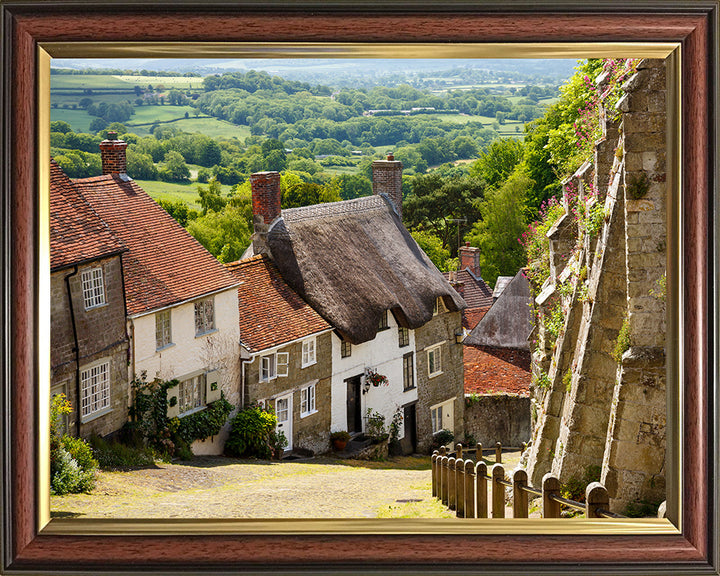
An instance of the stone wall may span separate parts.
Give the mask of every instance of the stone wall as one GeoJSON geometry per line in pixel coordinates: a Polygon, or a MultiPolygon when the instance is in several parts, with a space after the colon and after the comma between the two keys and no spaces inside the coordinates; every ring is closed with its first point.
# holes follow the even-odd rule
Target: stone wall
{"type": "Polygon", "coordinates": [[[453,398],[454,434],[462,436],[464,422],[463,355],[463,345],[456,342],[455,333],[461,330],[461,312],[444,312],[436,315],[427,323],[415,331],[416,355],[416,378],[418,393],[417,416],[417,450],[422,453],[430,451],[432,443],[432,427],[430,407],[453,398]],[[442,373],[433,377],[429,377],[427,350],[439,344],[442,357],[442,373]]]}
{"type": "Polygon", "coordinates": [[[597,202],[602,206],[603,222],[596,231],[581,223],[574,231],[569,222],[570,213],[549,232],[551,276],[536,299],[541,319],[559,299],[566,322],[553,343],[540,325],[535,335],[540,344],[533,353],[533,373],[547,375],[542,387],[535,386],[532,397],[536,412],[532,445],[525,455],[532,484],[538,485],[545,473],[552,471],[562,482],[581,477],[592,466],[602,466],[601,481],[608,487],[612,509],[621,513],[628,503],[642,500],[658,502],[664,498],[665,436],[666,405],[665,392],[665,304],[659,282],[664,279],[666,259],[665,199],[667,194],[665,164],[666,158],[665,69],[663,60],[644,60],[623,87],[625,94],[618,103],[616,123],[609,119],[616,111],[600,111],[605,136],[597,143],[593,161],[580,168],[565,184],[575,190],[587,214],[597,202]],[[624,354],[619,359],[616,344],[622,331],[627,336],[624,354]],[[570,252],[556,253],[568,247],[568,232],[576,235],[570,252]]]}
{"type": "Polygon", "coordinates": [[[331,333],[327,332],[318,336],[316,342],[316,364],[301,368],[302,354],[302,340],[272,350],[272,352],[287,352],[289,356],[288,376],[275,378],[266,382],[260,382],[260,358],[267,352],[261,352],[245,365],[245,403],[253,403],[262,400],[272,406],[277,397],[292,394],[293,431],[293,448],[303,448],[317,453],[326,452],[330,449],[329,439],[331,424],[331,374],[332,358],[331,333]],[[315,382],[316,412],[301,417],[301,389],[315,382]]]}
{"type": "Polygon", "coordinates": [[[110,410],[96,417],[91,416],[80,426],[80,435],[86,437],[94,433],[103,436],[116,432],[128,419],[128,337],[126,332],[124,291],[120,257],[112,257],[81,266],[75,275],[72,268],[56,272],[51,275],[51,394],[65,393],[74,409],[68,419],[68,432],[77,435],[76,420],[80,412],[80,404],[77,393],[77,370],[71,311],[67,293],[66,278],[69,282],[78,341],[79,369],[83,370],[96,363],[108,362],[110,377],[110,410]],[[102,267],[106,304],[85,310],[81,281],[82,271],[102,267]]]}
{"type": "Polygon", "coordinates": [[[476,442],[480,442],[486,447],[494,446],[496,442],[500,442],[504,447],[519,447],[530,440],[531,434],[530,409],[530,397],[511,394],[487,394],[466,396],[465,401],[464,425],[466,435],[472,435],[476,442]]]}

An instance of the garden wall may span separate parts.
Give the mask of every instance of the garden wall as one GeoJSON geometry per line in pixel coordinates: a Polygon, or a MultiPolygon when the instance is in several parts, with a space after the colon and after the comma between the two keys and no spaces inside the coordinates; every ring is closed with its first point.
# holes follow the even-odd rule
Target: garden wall
{"type": "Polygon", "coordinates": [[[523,442],[528,442],[531,436],[530,397],[513,394],[491,394],[481,395],[473,394],[465,397],[465,406],[464,423],[466,435],[472,435],[476,442],[482,443],[484,447],[491,447],[498,441],[505,447],[520,447],[523,442]]]}

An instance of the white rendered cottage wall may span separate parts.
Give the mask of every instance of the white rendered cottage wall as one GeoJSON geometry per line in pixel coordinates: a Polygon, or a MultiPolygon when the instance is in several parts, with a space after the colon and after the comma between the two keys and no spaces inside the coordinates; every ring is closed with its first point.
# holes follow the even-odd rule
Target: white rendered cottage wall
{"type": "MultiPolygon", "coordinates": [[[[404,392],[403,371],[403,355],[415,351],[415,339],[413,330],[409,330],[409,345],[399,347],[398,326],[392,314],[388,310],[388,322],[389,328],[378,332],[374,339],[359,345],[352,345],[351,357],[341,358],[341,339],[334,333],[332,339],[332,398],[331,431],[347,430],[347,379],[364,373],[366,366],[387,377],[390,383],[378,387],[370,386],[366,393],[361,394],[361,414],[365,431],[365,419],[368,408],[378,412],[385,416],[385,423],[388,428],[396,411],[402,412],[402,406],[417,401],[416,359],[413,355],[415,387],[404,392]]],[[[404,428],[400,426],[399,439],[404,437],[404,428]]]]}
{"type": "MultiPolygon", "coordinates": [[[[180,380],[193,374],[217,369],[221,371],[221,388],[225,397],[236,408],[240,402],[239,391],[239,320],[237,290],[233,288],[213,295],[215,329],[207,334],[195,336],[195,302],[204,298],[187,302],[170,308],[172,345],[156,350],[156,314],[152,313],[130,319],[133,353],[133,363],[130,372],[139,378],[144,373],[149,381],[155,378],[167,380],[176,378],[180,380]]],[[[219,435],[210,440],[193,442],[192,449],[195,454],[220,454],[229,430],[229,420],[219,435]]]]}

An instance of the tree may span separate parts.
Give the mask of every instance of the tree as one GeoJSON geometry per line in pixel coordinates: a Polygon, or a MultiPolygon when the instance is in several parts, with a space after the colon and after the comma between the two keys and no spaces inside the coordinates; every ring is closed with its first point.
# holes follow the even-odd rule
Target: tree
{"type": "Polygon", "coordinates": [[[206,215],[209,211],[219,212],[224,208],[228,200],[222,196],[222,188],[220,182],[213,177],[208,183],[208,187],[197,186],[199,197],[198,203],[202,206],[202,216],[206,215]]]}
{"type": "Polygon", "coordinates": [[[412,185],[412,192],[403,200],[403,219],[409,230],[416,231],[421,230],[430,232],[441,240],[443,248],[447,249],[453,257],[457,254],[458,220],[466,220],[463,226],[471,226],[479,218],[478,203],[485,195],[485,184],[481,180],[467,176],[450,176],[446,178],[436,172],[423,176],[415,176],[412,185]]]}
{"type": "Polygon", "coordinates": [[[194,237],[211,253],[223,263],[232,262],[240,259],[243,253],[250,243],[250,230],[242,207],[228,206],[218,212],[212,211],[190,222],[187,227],[188,232],[194,237]]]}
{"type": "Polygon", "coordinates": [[[450,259],[450,252],[442,246],[442,241],[431,233],[426,231],[414,231],[410,233],[419,246],[428,256],[438,269],[443,272],[448,271],[448,262],[450,259]]]}
{"type": "Polygon", "coordinates": [[[184,160],[182,155],[178,152],[174,151],[170,151],[165,154],[164,163],[162,167],[159,171],[160,180],[172,182],[182,182],[188,180],[190,176],[190,171],[184,160]]]}
{"type": "Polygon", "coordinates": [[[180,200],[174,201],[169,201],[160,199],[156,201],[160,206],[182,226],[186,228],[189,218],[189,210],[187,204],[180,200]]]}
{"type": "Polygon", "coordinates": [[[372,195],[372,183],[368,178],[361,174],[353,174],[351,175],[343,175],[337,178],[338,182],[340,196],[342,200],[346,200],[372,195]]]}
{"type": "Polygon", "coordinates": [[[480,262],[484,278],[493,286],[499,274],[514,276],[526,261],[524,250],[518,240],[526,228],[524,213],[525,196],[528,190],[532,188],[533,182],[525,173],[519,171],[512,174],[508,180],[498,189],[489,189],[480,207],[482,219],[475,223],[470,233],[466,236],[466,240],[480,249],[480,262]]]}
{"type": "Polygon", "coordinates": [[[496,187],[502,184],[506,180],[523,158],[524,149],[522,143],[512,138],[496,140],[480,154],[478,160],[473,163],[470,168],[470,174],[476,177],[482,178],[491,187],[496,187]]]}
{"type": "Polygon", "coordinates": [[[127,173],[132,177],[136,179],[147,180],[157,180],[158,176],[158,171],[154,164],[151,155],[140,152],[136,152],[133,147],[129,147],[126,152],[127,168],[127,173]]]}
{"type": "Polygon", "coordinates": [[[282,204],[283,208],[291,208],[312,205],[322,203],[340,201],[339,191],[337,188],[325,186],[310,182],[298,182],[287,187],[282,196],[282,204]]]}
{"type": "Polygon", "coordinates": [[[72,126],[68,122],[64,121],[52,121],[50,125],[50,131],[60,133],[66,134],[73,131],[72,126]]]}

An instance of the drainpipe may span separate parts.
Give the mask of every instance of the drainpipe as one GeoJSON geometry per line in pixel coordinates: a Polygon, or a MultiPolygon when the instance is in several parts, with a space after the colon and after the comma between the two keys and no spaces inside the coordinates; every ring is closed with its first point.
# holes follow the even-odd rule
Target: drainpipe
{"type": "Polygon", "coordinates": [[[76,436],[80,438],[81,422],[80,412],[81,396],[80,371],[80,364],[79,366],[80,357],[79,344],[74,309],[71,289],[70,286],[70,279],[78,274],[78,266],[74,265],[73,271],[64,278],[69,305],[74,344],[75,366],[75,380],[76,406],[76,416],[75,420],[76,428],[76,436]]]}

